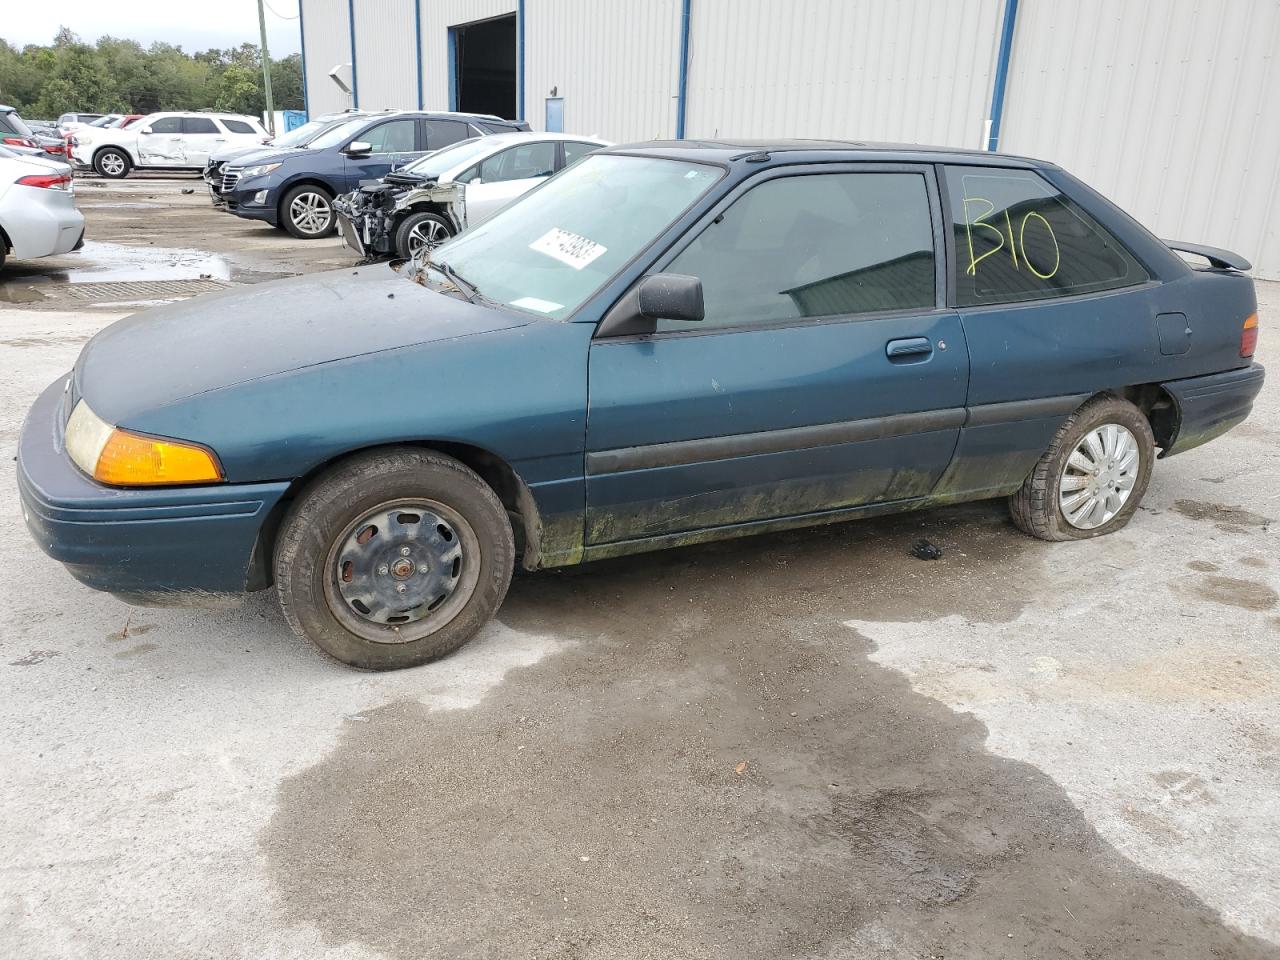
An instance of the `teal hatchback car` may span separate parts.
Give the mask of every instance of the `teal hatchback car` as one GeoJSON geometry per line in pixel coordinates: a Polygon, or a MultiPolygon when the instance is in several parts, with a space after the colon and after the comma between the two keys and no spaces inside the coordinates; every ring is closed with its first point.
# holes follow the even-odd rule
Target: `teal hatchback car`
{"type": "Polygon", "coordinates": [[[496,613],[517,562],[532,570],[658,548],[984,498],[1008,497],[1016,525],[1041,540],[1086,539],[1119,530],[1132,518],[1158,460],[1216,438],[1248,415],[1264,375],[1252,358],[1258,330],[1250,265],[1227,251],[1161,241],[1084,184],[1050,163],[986,153],[815,141],[763,143],[677,141],[614,147],[594,153],[416,263],[329,272],[231,291],[147,311],[103,330],[32,408],[21,436],[18,475],[25,517],[38,544],[82,582],[141,603],[183,603],[275,586],[290,626],[332,656],[362,669],[413,666],[458,648],[496,613]]]}

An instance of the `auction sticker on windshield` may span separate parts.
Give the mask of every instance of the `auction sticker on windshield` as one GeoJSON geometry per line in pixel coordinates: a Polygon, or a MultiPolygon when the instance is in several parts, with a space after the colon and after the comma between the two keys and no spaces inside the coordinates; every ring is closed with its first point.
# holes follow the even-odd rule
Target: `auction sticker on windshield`
{"type": "Polygon", "coordinates": [[[607,252],[607,248],[587,238],[559,228],[553,228],[530,244],[529,248],[554,258],[579,271],[607,252]]]}

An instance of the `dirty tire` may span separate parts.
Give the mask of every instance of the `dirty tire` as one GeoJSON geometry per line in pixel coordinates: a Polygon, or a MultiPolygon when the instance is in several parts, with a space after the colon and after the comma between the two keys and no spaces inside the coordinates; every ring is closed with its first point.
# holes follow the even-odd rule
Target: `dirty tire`
{"type": "Polygon", "coordinates": [[[413,241],[415,234],[419,236],[437,234],[440,238],[439,243],[452,236],[454,232],[451,224],[443,217],[437,214],[419,210],[407,216],[396,229],[395,242],[397,256],[404,259],[411,259],[415,251],[413,241]]]}
{"type": "Polygon", "coordinates": [[[112,179],[122,179],[128,176],[132,166],[131,161],[127,154],[120,150],[113,148],[108,148],[99,151],[94,157],[93,164],[95,171],[102,177],[112,179]]]}
{"type": "Polygon", "coordinates": [[[1149,422],[1140,410],[1128,401],[1113,397],[1097,397],[1085,403],[1072,414],[1058,431],[1050,445],[1020,489],[1009,498],[1010,513],[1016,526],[1025,533],[1042,540],[1055,541],[1088,539],[1111,533],[1125,526],[1136,511],[1149,483],[1155,456],[1154,438],[1149,422]],[[1139,463],[1136,479],[1127,499],[1113,517],[1096,527],[1086,530],[1072,525],[1064,515],[1060,503],[1060,486],[1066,462],[1087,434],[1105,424],[1117,424],[1126,428],[1137,442],[1139,463]]]}
{"type": "MultiPolygon", "coordinates": [[[[295,633],[308,639],[333,658],[361,669],[390,670],[415,666],[450,653],[471,639],[492,617],[505,597],[513,571],[515,552],[513,533],[504,507],[491,488],[475,473],[457,460],[431,450],[397,446],[357,455],[324,472],[297,498],[282,525],[276,543],[274,562],[277,591],[286,620],[295,633]],[[404,641],[398,628],[369,621],[350,626],[361,615],[338,596],[341,566],[333,559],[340,544],[349,543],[352,527],[371,511],[402,500],[433,501],[457,515],[480,555],[463,557],[471,584],[447,621],[432,623],[430,613],[417,624],[405,624],[406,632],[422,634],[404,641]]],[[[452,599],[439,607],[445,613],[452,599]]]]}
{"type": "Polygon", "coordinates": [[[285,230],[298,239],[320,239],[332,233],[336,222],[336,215],[332,205],[333,198],[329,191],[313,184],[303,184],[290,189],[280,201],[279,219],[285,230]]]}

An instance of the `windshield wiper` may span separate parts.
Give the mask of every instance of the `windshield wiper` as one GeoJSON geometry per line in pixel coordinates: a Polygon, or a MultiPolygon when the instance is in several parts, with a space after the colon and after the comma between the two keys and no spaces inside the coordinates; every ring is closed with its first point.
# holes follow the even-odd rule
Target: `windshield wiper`
{"type": "Polygon", "coordinates": [[[450,266],[445,262],[436,262],[428,258],[425,265],[436,270],[448,279],[470,303],[475,303],[478,299],[482,299],[482,296],[474,285],[464,279],[450,266]]]}

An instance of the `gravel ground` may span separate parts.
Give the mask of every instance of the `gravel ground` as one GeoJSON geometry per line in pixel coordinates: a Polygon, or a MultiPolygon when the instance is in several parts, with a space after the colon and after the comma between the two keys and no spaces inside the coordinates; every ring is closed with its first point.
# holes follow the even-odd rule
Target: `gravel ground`
{"type": "MultiPolygon", "coordinates": [[[[996,502],[655,554],[517,578],[499,621],[453,658],[393,675],[361,674],[331,663],[289,633],[269,594],[224,611],[135,609],[81,587],[32,543],[18,514],[11,461],[25,408],[98,328],[133,308],[125,287],[79,302],[65,289],[80,283],[247,282],[353,262],[334,240],[310,245],[209,210],[198,181],[149,179],[97,185],[79,187],[94,244],[78,255],[20,267],[0,285],[0,535],[0,610],[0,956],[18,958],[635,958],[1025,958],[1280,957],[1280,703],[1277,521],[1280,517],[1280,386],[1269,382],[1250,421],[1214,444],[1159,463],[1142,511],[1122,534],[1075,544],[1042,544],[1019,535],[996,502]],[[922,535],[944,547],[941,561],[919,562],[907,550],[922,535]]],[[[1275,350],[1280,284],[1260,284],[1263,363],[1275,350]]]]}

